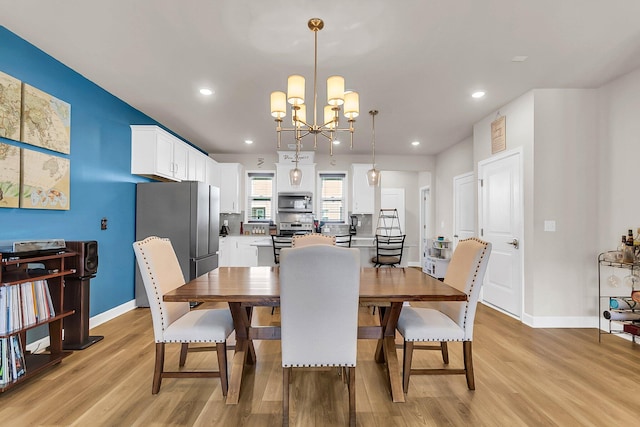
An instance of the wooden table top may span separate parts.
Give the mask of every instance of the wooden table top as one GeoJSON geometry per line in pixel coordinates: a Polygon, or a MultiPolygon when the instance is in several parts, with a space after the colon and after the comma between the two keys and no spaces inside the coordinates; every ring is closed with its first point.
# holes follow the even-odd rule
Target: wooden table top
{"type": "MultiPolygon", "coordinates": [[[[241,302],[259,304],[268,304],[279,303],[279,267],[220,267],[164,295],[164,301],[183,302],[193,301],[204,302],[241,302]]],[[[466,294],[430,276],[415,268],[362,268],[360,283],[360,302],[443,301],[466,301],[466,294]]]]}

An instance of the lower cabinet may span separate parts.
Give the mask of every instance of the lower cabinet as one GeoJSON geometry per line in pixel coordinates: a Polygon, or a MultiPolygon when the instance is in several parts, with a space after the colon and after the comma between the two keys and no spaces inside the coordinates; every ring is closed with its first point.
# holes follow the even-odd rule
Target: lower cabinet
{"type": "Polygon", "coordinates": [[[219,266],[223,267],[230,266],[249,267],[258,265],[258,247],[252,244],[256,239],[255,237],[247,236],[228,236],[226,237],[221,237],[219,247],[219,266]]]}

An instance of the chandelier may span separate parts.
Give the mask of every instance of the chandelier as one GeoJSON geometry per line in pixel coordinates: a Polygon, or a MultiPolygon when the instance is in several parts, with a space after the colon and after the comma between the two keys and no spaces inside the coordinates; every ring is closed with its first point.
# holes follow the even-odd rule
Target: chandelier
{"type": "Polygon", "coordinates": [[[337,132],[350,132],[350,147],[353,148],[353,136],[355,119],[359,114],[359,96],[357,92],[345,91],[344,77],[335,75],[327,78],[327,104],[324,108],[323,122],[318,123],[317,94],[317,71],[318,33],[324,26],[324,22],[318,18],[313,18],[308,21],[308,28],[314,32],[314,65],[313,88],[313,118],[308,121],[306,117],[305,92],[305,78],[300,75],[289,75],[287,93],[276,91],[271,93],[271,115],[276,119],[277,147],[281,147],[281,132],[286,131],[293,132],[296,143],[295,169],[291,171],[290,177],[292,185],[299,185],[303,174],[298,168],[298,159],[303,137],[313,134],[314,140],[314,150],[317,149],[318,135],[325,137],[329,144],[329,153],[333,156],[333,145],[337,132]],[[291,105],[292,123],[293,127],[289,128],[282,127],[283,118],[286,117],[287,102],[291,105]],[[342,107],[344,117],[348,120],[349,128],[340,128],[339,113],[342,107]]]}

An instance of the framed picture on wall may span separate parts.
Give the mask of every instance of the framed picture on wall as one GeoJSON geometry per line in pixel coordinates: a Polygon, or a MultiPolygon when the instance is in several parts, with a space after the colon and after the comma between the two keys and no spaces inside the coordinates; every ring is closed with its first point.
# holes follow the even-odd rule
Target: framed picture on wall
{"type": "Polygon", "coordinates": [[[18,141],[20,140],[21,95],[22,97],[21,85],[21,81],[7,74],[0,72],[0,137],[18,141]]]}
{"type": "Polygon", "coordinates": [[[22,176],[22,188],[20,194],[20,207],[30,209],[69,210],[70,204],[70,160],[65,158],[27,149],[22,149],[22,160],[21,164],[22,176]]]}
{"type": "Polygon", "coordinates": [[[15,208],[19,207],[20,184],[20,150],[18,147],[4,143],[0,143],[0,207],[9,208],[15,208]]]}
{"type": "Polygon", "coordinates": [[[70,154],[70,128],[71,108],[70,104],[60,100],[47,93],[27,84],[23,84],[22,116],[21,129],[22,142],[66,154],[70,154]]]}

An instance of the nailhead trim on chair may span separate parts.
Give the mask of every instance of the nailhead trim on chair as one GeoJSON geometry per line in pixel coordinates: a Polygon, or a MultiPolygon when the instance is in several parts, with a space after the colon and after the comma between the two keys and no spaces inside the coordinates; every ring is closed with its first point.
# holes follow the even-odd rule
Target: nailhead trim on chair
{"type": "MultiPolygon", "coordinates": [[[[476,268],[470,289],[471,294],[475,285],[478,274],[479,267],[486,253],[487,243],[475,237],[472,237],[464,240],[473,240],[483,245],[484,249],[483,250],[480,258],[476,266],[476,268]]],[[[468,311],[468,303],[465,307],[465,313],[464,324],[466,328],[467,315],[468,311]]],[[[468,341],[467,339],[463,341],[468,341]]]]}
{"type": "Polygon", "coordinates": [[[354,364],[287,364],[283,364],[283,367],[303,368],[322,367],[356,367],[356,365],[354,364]]]}
{"type": "MultiPolygon", "coordinates": [[[[482,244],[484,247],[483,251],[476,268],[470,289],[471,294],[474,286],[475,286],[477,277],[480,264],[486,253],[487,243],[475,237],[471,237],[463,240],[474,240],[482,244]]],[[[441,339],[432,339],[426,340],[422,339],[420,340],[407,340],[405,341],[420,342],[457,342],[472,341],[469,339],[458,340],[452,339],[443,340],[441,339]]],[[[467,316],[468,312],[468,304],[467,302],[465,309],[464,326],[466,327],[467,316]]]]}
{"type": "MultiPolygon", "coordinates": [[[[153,236],[145,239],[141,242],[137,244],[140,249],[150,276],[152,280],[155,296],[157,301],[161,302],[161,296],[159,295],[158,288],[156,284],[155,277],[152,273],[151,269],[147,260],[147,257],[144,249],[143,244],[154,240],[162,240],[158,237],[153,236]]],[[[159,304],[160,310],[160,315],[162,320],[161,323],[163,326],[163,331],[165,330],[164,327],[165,322],[164,315],[162,308],[162,304],[159,304]]],[[[158,342],[166,342],[164,341],[155,341],[158,342]]]]}

